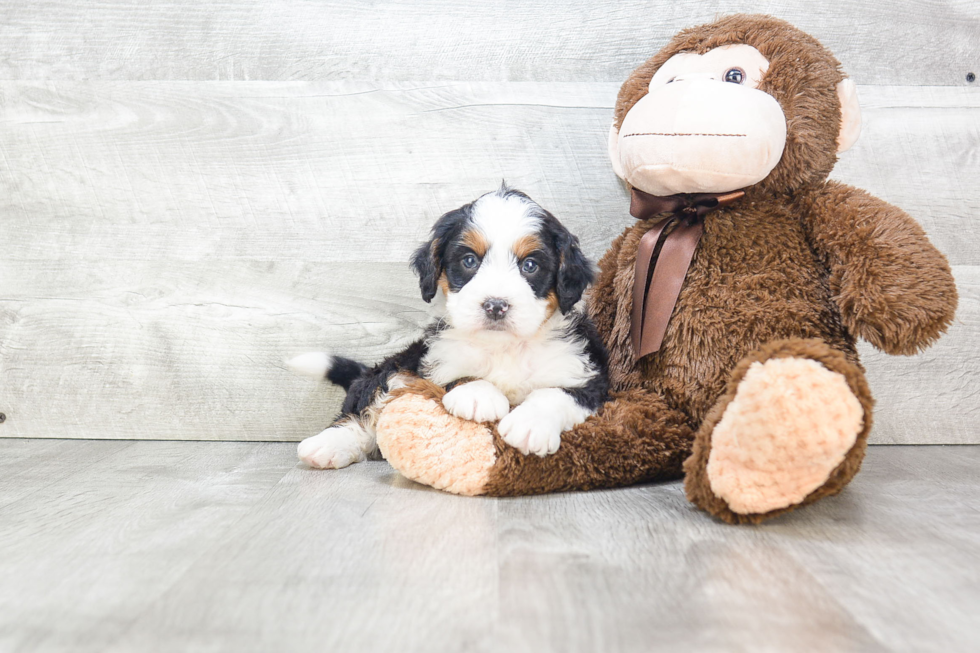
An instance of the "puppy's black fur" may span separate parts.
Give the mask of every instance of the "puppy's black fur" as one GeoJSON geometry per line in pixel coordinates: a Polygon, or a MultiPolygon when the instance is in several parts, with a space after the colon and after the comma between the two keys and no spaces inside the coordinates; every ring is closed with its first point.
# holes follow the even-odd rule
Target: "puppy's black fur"
{"type": "MultiPolygon", "coordinates": [[[[522,274],[538,299],[554,292],[558,301],[558,310],[565,315],[570,314],[595,276],[595,268],[581,251],[578,240],[552,214],[535,203],[523,192],[502,187],[498,194],[502,197],[517,196],[531,204],[541,225],[538,235],[544,246],[533,254],[538,266],[536,270],[522,274]]],[[[388,382],[398,371],[419,375],[429,342],[449,325],[440,320],[428,327],[422,337],[407,348],[371,368],[347,358],[334,357],[326,378],[348,390],[338,421],[363,414],[379,396],[388,391],[388,382]]],[[[467,269],[461,265],[462,258],[471,251],[460,242],[470,223],[475,201],[446,213],[435,223],[429,240],[418,248],[411,258],[411,266],[418,276],[423,301],[431,302],[437,292],[440,277],[445,274],[450,291],[457,291],[475,275],[477,268],[467,269]]],[[[593,325],[584,314],[576,312],[568,322],[560,338],[585,341],[584,354],[595,373],[584,386],[563,389],[579,405],[594,413],[608,398],[608,354],[593,325]]]]}

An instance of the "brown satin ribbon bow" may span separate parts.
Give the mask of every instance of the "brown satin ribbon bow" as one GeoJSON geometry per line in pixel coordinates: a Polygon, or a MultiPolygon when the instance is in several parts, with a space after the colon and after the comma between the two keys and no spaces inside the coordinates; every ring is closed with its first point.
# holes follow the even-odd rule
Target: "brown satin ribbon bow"
{"type": "Polygon", "coordinates": [[[656,224],[641,238],[636,259],[630,334],[636,359],[659,350],[671,315],[695,251],[703,231],[704,216],[712,210],[728,205],[745,195],[741,190],[720,194],[680,194],[668,196],[655,196],[633,188],[630,213],[635,218],[643,220],[665,213],[671,214],[656,224]]]}

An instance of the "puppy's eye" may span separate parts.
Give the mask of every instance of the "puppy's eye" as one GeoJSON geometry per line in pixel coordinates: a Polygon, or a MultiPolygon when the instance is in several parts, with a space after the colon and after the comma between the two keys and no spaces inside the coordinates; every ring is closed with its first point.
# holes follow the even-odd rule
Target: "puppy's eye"
{"type": "Polygon", "coordinates": [[[529,274],[534,273],[539,267],[537,262],[534,259],[528,258],[523,261],[521,268],[522,272],[529,274]]]}
{"type": "Polygon", "coordinates": [[[467,254],[462,258],[461,262],[464,268],[471,269],[475,268],[478,263],[477,257],[473,254],[467,254]]]}
{"type": "Polygon", "coordinates": [[[737,84],[742,84],[745,78],[745,74],[743,70],[737,67],[733,67],[725,72],[724,81],[737,84]]]}

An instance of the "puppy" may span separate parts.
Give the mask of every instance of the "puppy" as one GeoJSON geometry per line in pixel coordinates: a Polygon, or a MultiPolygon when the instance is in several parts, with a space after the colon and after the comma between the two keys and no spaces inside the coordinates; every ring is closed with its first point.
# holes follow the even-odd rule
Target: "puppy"
{"type": "Polygon", "coordinates": [[[332,426],[299,444],[299,457],[313,468],[340,468],[373,456],[377,451],[374,426],[378,412],[393,391],[424,378],[449,413],[461,418],[481,422],[499,422],[498,431],[505,441],[526,454],[548,455],[558,450],[562,432],[584,421],[605,402],[609,388],[606,351],[594,328],[579,306],[583,293],[594,277],[594,268],[581,252],[577,240],[557,219],[522,192],[503,187],[442,216],[433,227],[430,239],[413,254],[412,266],[419,277],[422,296],[427,303],[436,300],[438,318],[415,343],[372,368],[352,360],[323,353],[302,354],[286,364],[295,371],[330,380],[348,391],[341,413],[332,426]]]}

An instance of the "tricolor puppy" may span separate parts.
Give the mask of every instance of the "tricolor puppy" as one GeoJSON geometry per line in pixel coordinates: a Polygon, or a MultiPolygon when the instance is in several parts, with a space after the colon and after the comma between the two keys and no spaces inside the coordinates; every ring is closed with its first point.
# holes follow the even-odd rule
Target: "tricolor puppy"
{"type": "Polygon", "coordinates": [[[326,379],[348,390],[341,414],[330,428],[300,443],[299,457],[314,468],[340,468],[371,456],[377,452],[374,430],[376,416],[391,392],[419,376],[438,387],[446,410],[458,417],[481,422],[499,422],[498,431],[506,442],[523,452],[543,456],[558,450],[562,432],[580,423],[597,410],[608,397],[607,354],[595,330],[578,305],[594,274],[592,264],[581,254],[577,239],[551,214],[521,192],[503,187],[441,217],[432,229],[431,238],[414,253],[411,264],[418,275],[423,299],[435,303],[440,318],[427,328],[421,340],[372,368],[348,359],[320,353],[304,354],[287,363],[293,370],[326,379]]]}

